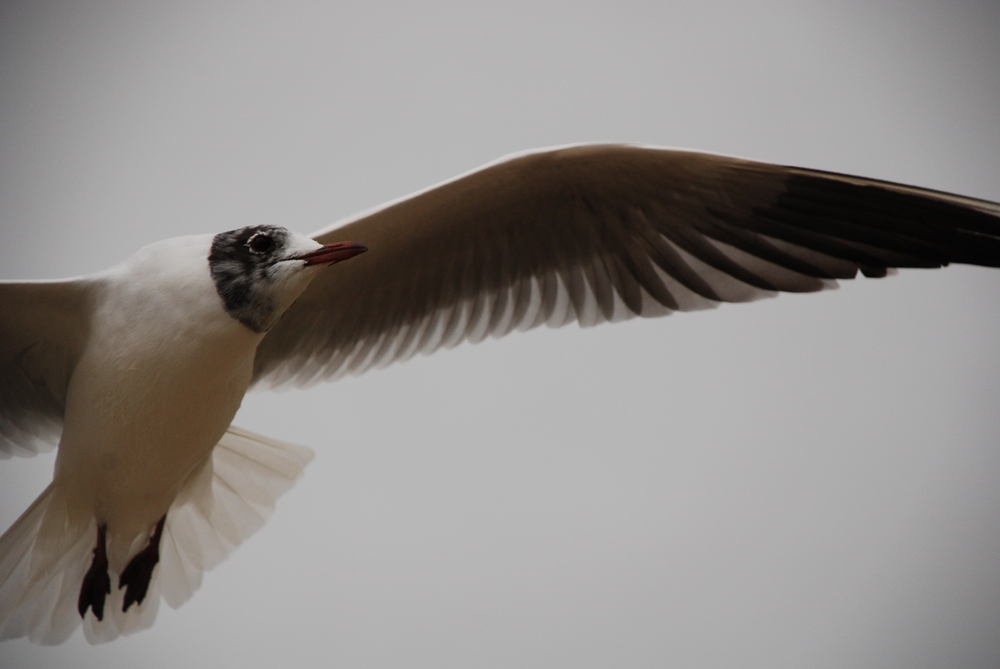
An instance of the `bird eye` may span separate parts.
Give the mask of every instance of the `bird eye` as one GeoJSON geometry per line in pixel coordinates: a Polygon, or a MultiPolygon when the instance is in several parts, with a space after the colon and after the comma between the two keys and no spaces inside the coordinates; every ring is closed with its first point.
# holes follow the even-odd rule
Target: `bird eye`
{"type": "Polygon", "coordinates": [[[251,236],[246,243],[246,245],[253,254],[266,254],[273,250],[274,246],[274,241],[268,234],[258,232],[251,236]]]}

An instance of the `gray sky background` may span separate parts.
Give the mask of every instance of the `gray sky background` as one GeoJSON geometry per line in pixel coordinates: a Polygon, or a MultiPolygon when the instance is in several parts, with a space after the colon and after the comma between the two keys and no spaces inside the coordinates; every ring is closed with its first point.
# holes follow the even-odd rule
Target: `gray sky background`
{"type": "MultiPolygon", "coordinates": [[[[572,326],[487,341],[309,390],[249,395],[235,424],[315,448],[317,457],[265,526],[204,580],[201,590],[176,612],[163,605],[153,629],[108,645],[89,648],[79,632],[65,645],[46,649],[19,640],[0,645],[2,667],[348,666],[353,667],[996,667],[1000,657],[1000,271],[955,267],[845,284],[841,290],[584,330],[572,326]]],[[[306,232],[517,150],[582,141],[619,141],[692,148],[889,179],[1000,201],[1000,6],[990,2],[827,2],[483,3],[0,3],[0,279],[52,278],[97,272],[159,238],[273,222],[306,232]]],[[[13,522],[48,482],[54,456],[0,462],[0,529],[13,522]]]]}

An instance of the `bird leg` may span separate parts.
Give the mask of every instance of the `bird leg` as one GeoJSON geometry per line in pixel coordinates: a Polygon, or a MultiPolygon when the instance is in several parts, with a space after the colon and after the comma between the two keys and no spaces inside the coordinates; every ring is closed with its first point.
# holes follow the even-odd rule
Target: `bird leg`
{"type": "Polygon", "coordinates": [[[141,604],[147,593],[153,570],[160,558],[159,547],[166,516],[165,514],[157,523],[146,547],[144,548],[132,558],[120,576],[119,589],[126,588],[122,611],[126,612],[133,603],[141,604]]]}
{"type": "Polygon", "coordinates": [[[78,608],[81,618],[85,617],[88,608],[92,608],[94,614],[98,621],[103,620],[105,598],[111,591],[111,584],[108,569],[108,561],[106,549],[106,525],[100,523],[97,528],[97,542],[93,552],[93,561],[83,580],[78,601],[78,608]]]}

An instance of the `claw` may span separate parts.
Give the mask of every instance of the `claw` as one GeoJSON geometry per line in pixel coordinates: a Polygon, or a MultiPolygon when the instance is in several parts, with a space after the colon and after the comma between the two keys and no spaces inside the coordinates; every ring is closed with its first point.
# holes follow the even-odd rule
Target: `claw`
{"type": "Polygon", "coordinates": [[[133,557],[121,574],[119,581],[119,589],[126,588],[122,611],[126,612],[133,603],[141,604],[147,594],[154,568],[159,561],[159,547],[166,516],[164,515],[158,522],[147,546],[133,557]]]}
{"type": "Polygon", "coordinates": [[[85,617],[88,608],[92,609],[98,621],[103,620],[105,598],[111,591],[111,586],[106,549],[106,525],[102,524],[97,526],[97,542],[93,552],[94,557],[92,563],[83,580],[78,601],[78,608],[81,618],[85,617]]]}

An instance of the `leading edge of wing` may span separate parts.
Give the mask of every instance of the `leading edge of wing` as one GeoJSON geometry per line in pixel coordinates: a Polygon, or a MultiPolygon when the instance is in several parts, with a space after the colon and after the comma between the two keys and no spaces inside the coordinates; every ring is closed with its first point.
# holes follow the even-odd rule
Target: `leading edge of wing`
{"type": "Polygon", "coordinates": [[[360,211],[338,220],[308,235],[308,236],[325,244],[324,238],[346,226],[371,216],[379,212],[489,169],[510,162],[531,156],[578,149],[634,149],[669,152],[681,154],[697,154],[741,161],[745,159],[725,154],[674,147],[666,147],[609,141],[607,142],[593,142],[575,143],[536,148],[513,152],[444,180],[405,195],[390,200],[360,211]]]}

